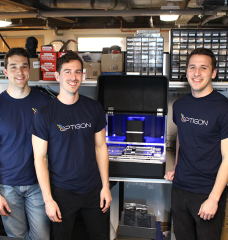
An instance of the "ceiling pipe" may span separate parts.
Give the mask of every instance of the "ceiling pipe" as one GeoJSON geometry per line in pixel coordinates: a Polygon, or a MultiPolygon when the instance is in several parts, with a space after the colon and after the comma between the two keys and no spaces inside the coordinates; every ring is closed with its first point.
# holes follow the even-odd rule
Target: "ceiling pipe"
{"type": "Polygon", "coordinates": [[[202,21],[201,25],[203,26],[210,21],[213,20],[223,17],[224,16],[220,16],[214,15],[216,16],[210,16],[206,19],[203,21],[202,21]]]}
{"type": "Polygon", "coordinates": [[[217,19],[228,15],[227,14],[224,10],[224,12],[217,12],[217,14],[216,15],[207,17],[201,24],[202,25],[204,25],[210,21],[216,19],[217,19]]]}
{"type": "MultiPolygon", "coordinates": [[[[26,25],[22,26],[14,25],[15,26],[7,27],[1,27],[0,30],[8,31],[12,31],[12,29],[17,30],[26,30],[30,29],[43,30],[53,30],[55,31],[55,28],[43,26],[30,26],[26,25]]],[[[167,24],[165,25],[156,25],[156,28],[177,28],[177,29],[181,27],[182,28],[194,28],[199,27],[199,23],[191,23],[189,24],[180,24],[179,26],[175,26],[167,24]]],[[[227,29],[227,27],[228,25],[220,24],[212,23],[214,24],[206,24],[203,26],[202,27],[203,29],[210,28],[215,28],[219,27],[222,29],[227,29]]],[[[83,25],[87,25],[89,24],[76,24],[76,26],[79,27],[79,26],[83,25]]],[[[166,30],[160,30],[160,32],[169,32],[166,30]]],[[[122,31],[125,32],[125,30],[122,31]]],[[[71,27],[70,29],[72,29],[71,27]]],[[[62,30],[64,30],[63,28],[62,30]]],[[[53,33],[55,34],[55,32],[53,33]]],[[[126,31],[127,33],[127,30],[126,31]]]]}
{"type": "MultiPolygon", "coordinates": [[[[125,0],[76,0],[40,0],[40,3],[44,6],[51,8],[54,10],[59,9],[69,9],[69,5],[71,9],[77,9],[77,10],[81,9],[86,10],[84,9],[92,10],[90,9],[97,10],[124,10],[131,10],[127,1],[125,0]]],[[[122,17],[128,22],[134,22],[135,20],[135,16],[125,16],[127,17],[122,17]]]]}
{"type": "Polygon", "coordinates": [[[53,28],[55,36],[63,36],[63,33],[59,33],[57,28],[55,26],[54,30],[53,28]]]}
{"type": "Polygon", "coordinates": [[[38,29],[43,30],[52,30],[52,28],[44,26],[34,26],[30,25],[32,26],[25,25],[21,26],[16,24],[12,25],[11,25],[7,27],[0,27],[1,30],[5,30],[20,29],[36,29],[40,30],[38,29]]]}
{"type": "Polygon", "coordinates": [[[122,24],[122,20],[119,19],[121,27],[120,25],[120,28],[121,32],[132,32],[136,33],[138,31],[134,30],[123,30],[122,24]]]}
{"type": "Polygon", "coordinates": [[[123,16],[149,16],[172,15],[216,15],[218,11],[224,10],[228,10],[228,6],[224,6],[220,7],[221,6],[217,7],[212,10],[205,10],[196,8],[192,9],[168,10],[85,10],[53,11],[41,11],[38,13],[0,13],[0,19],[11,18],[9,19],[28,18],[51,17],[53,18],[60,17],[90,17],[123,16]]]}
{"type": "Polygon", "coordinates": [[[228,10],[228,6],[224,5],[225,6],[217,6],[210,10],[205,10],[205,14],[206,13],[205,15],[216,15],[217,13],[221,11],[225,11],[228,10]]]}
{"type": "Polygon", "coordinates": [[[12,30],[12,28],[16,30],[22,30],[26,29],[26,30],[30,29],[45,30],[53,30],[55,36],[63,36],[63,34],[58,32],[58,29],[57,28],[53,28],[48,26],[30,26],[26,25],[22,26],[14,25],[9,28],[5,27],[3,28],[0,28],[0,29],[9,30],[7,29],[12,30]]]}

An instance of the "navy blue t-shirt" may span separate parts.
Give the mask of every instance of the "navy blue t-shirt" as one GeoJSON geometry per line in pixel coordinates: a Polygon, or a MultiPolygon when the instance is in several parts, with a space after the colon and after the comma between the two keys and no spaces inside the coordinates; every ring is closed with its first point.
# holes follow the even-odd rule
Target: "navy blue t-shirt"
{"type": "Polygon", "coordinates": [[[71,105],[65,105],[56,98],[51,101],[39,110],[35,116],[31,129],[32,134],[48,142],[48,164],[51,184],[57,187],[79,194],[84,194],[94,189],[101,181],[97,163],[96,160],[94,134],[101,131],[106,125],[106,121],[105,114],[100,103],[80,94],[77,102],[71,105]]]}
{"type": "Polygon", "coordinates": [[[173,185],[178,188],[191,192],[205,194],[209,194],[213,188],[222,159],[221,150],[221,140],[228,138],[228,99],[220,93],[214,91],[210,94],[201,98],[195,98],[190,94],[176,101],[173,106],[173,121],[177,126],[180,146],[179,151],[178,160],[173,181],[173,185]]]}
{"type": "Polygon", "coordinates": [[[34,89],[32,89],[27,97],[21,99],[17,99],[13,98],[5,91],[0,94],[0,183],[3,184],[13,186],[20,185],[18,186],[29,185],[37,183],[36,173],[35,173],[33,153],[31,139],[31,135],[29,132],[33,117],[38,108],[39,108],[52,99],[51,97],[34,89]]]}

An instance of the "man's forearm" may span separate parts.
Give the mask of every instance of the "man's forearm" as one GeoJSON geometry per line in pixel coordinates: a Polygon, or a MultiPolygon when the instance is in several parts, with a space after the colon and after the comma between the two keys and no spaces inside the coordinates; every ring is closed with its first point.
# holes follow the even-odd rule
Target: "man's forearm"
{"type": "Polygon", "coordinates": [[[228,180],[228,160],[224,159],[222,162],[218,172],[214,186],[209,196],[209,198],[211,198],[218,202],[227,184],[228,180]]]}
{"type": "Polygon", "coordinates": [[[223,139],[221,142],[221,146],[222,162],[219,169],[214,186],[209,196],[210,199],[214,199],[215,201],[219,201],[221,195],[224,190],[224,189],[228,182],[228,139],[223,139]]]}
{"type": "Polygon", "coordinates": [[[100,174],[102,182],[102,186],[104,187],[108,187],[109,189],[109,162],[107,146],[104,146],[101,148],[96,149],[96,156],[98,167],[100,174]]]}
{"type": "Polygon", "coordinates": [[[32,140],[34,156],[34,163],[36,171],[37,178],[42,192],[43,198],[46,204],[46,201],[52,200],[50,185],[49,175],[48,166],[47,154],[48,142],[34,135],[32,135],[32,140]]]}
{"type": "Polygon", "coordinates": [[[40,160],[35,159],[35,165],[37,177],[42,193],[45,204],[48,201],[52,200],[51,190],[50,187],[50,183],[48,167],[46,156],[42,158],[44,159],[38,159],[40,160]]]}
{"type": "Polygon", "coordinates": [[[109,188],[109,163],[108,150],[105,138],[105,129],[104,127],[101,131],[96,133],[95,136],[95,145],[96,159],[98,166],[99,171],[102,182],[103,189],[104,188],[109,188]]]}

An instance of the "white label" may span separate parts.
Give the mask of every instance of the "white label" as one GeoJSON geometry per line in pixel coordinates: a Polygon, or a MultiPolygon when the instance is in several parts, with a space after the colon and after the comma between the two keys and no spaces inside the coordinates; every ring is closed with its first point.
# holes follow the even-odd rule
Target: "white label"
{"type": "Polygon", "coordinates": [[[40,68],[40,61],[36,61],[38,62],[33,62],[33,68],[35,69],[36,68],[40,68]]]}

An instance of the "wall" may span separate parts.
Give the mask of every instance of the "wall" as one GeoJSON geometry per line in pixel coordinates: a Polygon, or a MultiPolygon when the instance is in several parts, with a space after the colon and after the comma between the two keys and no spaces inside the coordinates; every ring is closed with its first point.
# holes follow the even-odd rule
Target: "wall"
{"type": "MultiPolygon", "coordinates": [[[[40,37],[43,39],[43,45],[47,45],[54,40],[61,40],[66,41],[69,39],[75,39],[78,37],[130,37],[134,36],[134,32],[123,32],[122,33],[120,29],[90,29],[82,30],[84,29],[81,29],[77,30],[67,30],[57,32],[64,35],[62,36],[56,36],[54,30],[39,30],[33,31],[35,30],[21,31],[6,31],[2,31],[1,33],[3,37],[15,37],[22,36],[27,37],[31,36],[40,37]]],[[[168,29],[166,30],[162,30],[161,34],[164,38],[164,52],[169,52],[169,34],[168,29]]],[[[77,48],[76,44],[72,43],[70,43],[68,49],[73,50],[77,50],[77,48]]],[[[150,30],[152,29],[147,29],[150,30]]]]}

